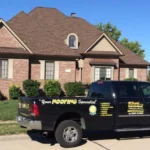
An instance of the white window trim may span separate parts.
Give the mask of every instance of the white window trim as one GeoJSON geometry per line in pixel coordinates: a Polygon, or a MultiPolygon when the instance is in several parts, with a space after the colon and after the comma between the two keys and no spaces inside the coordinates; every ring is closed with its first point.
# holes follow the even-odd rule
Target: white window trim
{"type": "Polygon", "coordinates": [[[75,47],[70,47],[72,49],[78,49],[78,40],[79,42],[78,37],[75,33],[70,33],[67,37],[67,45],[69,46],[69,38],[71,35],[75,36],[76,40],[76,42],[75,47]]]}
{"type": "Polygon", "coordinates": [[[13,78],[13,59],[8,59],[8,78],[11,79],[13,78]]]}
{"type": "MultiPolygon", "coordinates": [[[[137,78],[137,68],[132,68],[134,72],[134,78],[138,79],[137,78]]],[[[129,78],[129,69],[131,68],[126,68],[126,73],[125,77],[128,78],[129,78]]]]}
{"type": "MultiPolygon", "coordinates": [[[[46,80],[45,77],[45,62],[49,60],[40,60],[40,79],[42,80],[46,80]]],[[[59,61],[54,61],[54,78],[55,80],[59,80],[59,61]]]]}
{"type": "Polygon", "coordinates": [[[92,73],[91,78],[93,83],[95,80],[95,68],[100,67],[107,67],[105,68],[110,67],[111,69],[111,80],[114,80],[114,66],[92,66],[92,73]]]}

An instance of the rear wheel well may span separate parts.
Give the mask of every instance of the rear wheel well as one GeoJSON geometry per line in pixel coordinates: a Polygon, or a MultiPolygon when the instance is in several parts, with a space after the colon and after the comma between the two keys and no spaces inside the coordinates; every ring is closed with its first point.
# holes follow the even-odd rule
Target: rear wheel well
{"type": "Polygon", "coordinates": [[[84,119],[79,113],[73,112],[67,112],[65,113],[61,115],[60,115],[55,124],[54,129],[55,131],[57,127],[62,121],[68,120],[72,120],[77,122],[82,128],[83,129],[85,129],[85,123],[84,119]]]}

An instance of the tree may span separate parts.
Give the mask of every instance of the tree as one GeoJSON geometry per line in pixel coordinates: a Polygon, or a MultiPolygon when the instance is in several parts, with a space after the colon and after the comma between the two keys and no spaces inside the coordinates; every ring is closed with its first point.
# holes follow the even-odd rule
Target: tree
{"type": "Polygon", "coordinates": [[[143,58],[145,57],[144,51],[145,52],[143,48],[142,50],[140,43],[138,41],[132,42],[131,40],[131,42],[126,38],[125,38],[121,40],[120,43],[129,49],[143,58]]]}
{"type": "Polygon", "coordinates": [[[103,24],[101,23],[95,26],[98,28],[98,29],[102,31],[111,38],[119,42],[123,45],[129,49],[143,58],[145,57],[144,51],[145,53],[144,49],[142,49],[141,45],[138,41],[132,42],[134,41],[130,41],[126,38],[121,39],[123,40],[119,40],[121,36],[121,31],[117,29],[117,27],[108,22],[107,24],[103,24]]]}
{"type": "Polygon", "coordinates": [[[114,26],[110,23],[108,22],[107,24],[103,24],[101,23],[95,26],[97,27],[97,28],[101,30],[105,33],[110,37],[115,40],[118,41],[121,35],[121,31],[116,28],[116,26],[114,26]]]}

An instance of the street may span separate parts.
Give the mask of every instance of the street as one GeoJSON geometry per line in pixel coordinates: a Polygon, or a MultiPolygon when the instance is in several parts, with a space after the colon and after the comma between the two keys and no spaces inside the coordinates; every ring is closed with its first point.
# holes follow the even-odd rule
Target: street
{"type": "MultiPolygon", "coordinates": [[[[86,138],[84,138],[80,146],[79,146],[75,148],[71,148],[69,149],[82,150],[93,150],[91,149],[98,150],[139,150],[143,149],[145,150],[149,150],[150,144],[150,137],[147,135],[150,135],[150,132],[140,132],[120,133],[118,134],[111,132],[92,133],[94,132],[86,134],[88,135],[88,139],[86,138]],[[100,135],[101,133],[101,137],[100,135]]],[[[16,137],[18,136],[6,136],[10,138],[0,138],[0,150],[35,150],[33,149],[40,150],[48,150],[52,149],[55,150],[59,150],[66,149],[61,147],[60,147],[58,143],[56,143],[54,139],[49,139],[33,138],[28,135],[24,135],[23,138],[18,139],[20,135],[19,134],[17,139],[16,137]]]]}

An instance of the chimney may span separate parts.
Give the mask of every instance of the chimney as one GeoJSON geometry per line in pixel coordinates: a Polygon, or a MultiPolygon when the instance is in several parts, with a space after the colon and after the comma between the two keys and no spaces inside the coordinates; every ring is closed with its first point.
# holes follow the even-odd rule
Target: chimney
{"type": "Polygon", "coordinates": [[[76,13],[73,13],[73,12],[69,15],[72,17],[76,17],[76,13]]]}

